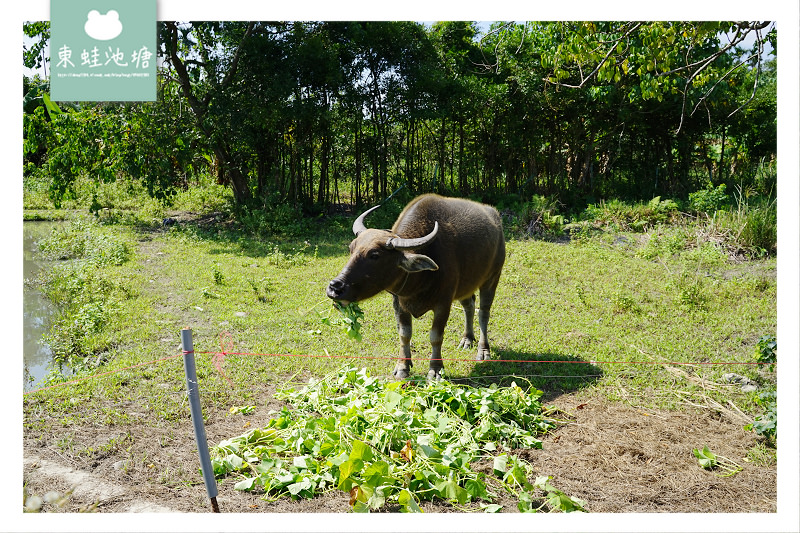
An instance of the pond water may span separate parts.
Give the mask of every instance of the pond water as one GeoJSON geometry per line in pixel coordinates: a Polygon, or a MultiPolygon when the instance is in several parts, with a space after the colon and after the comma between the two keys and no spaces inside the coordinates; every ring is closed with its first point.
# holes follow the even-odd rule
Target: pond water
{"type": "MultiPolygon", "coordinates": [[[[23,297],[23,351],[24,363],[23,376],[24,390],[28,391],[36,388],[47,374],[52,360],[52,353],[49,346],[41,339],[49,330],[51,323],[57,312],[57,307],[36,288],[24,282],[23,297]]],[[[46,267],[48,262],[37,258],[37,243],[51,232],[58,222],[23,222],[23,275],[25,279],[34,279],[41,270],[46,267]]]]}

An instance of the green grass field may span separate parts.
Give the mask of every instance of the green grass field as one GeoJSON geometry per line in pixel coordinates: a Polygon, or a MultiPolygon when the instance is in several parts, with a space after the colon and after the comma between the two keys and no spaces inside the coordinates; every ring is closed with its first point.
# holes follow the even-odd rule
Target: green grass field
{"type": "MultiPolygon", "coordinates": [[[[681,398],[672,391],[677,386],[689,390],[701,386],[692,380],[681,382],[660,363],[694,363],[680,368],[699,379],[718,381],[723,373],[732,372],[758,379],[757,368],[749,365],[710,365],[706,363],[753,362],[756,343],[762,335],[776,333],[776,261],[772,259],[734,263],[710,246],[673,252],[654,245],[650,234],[603,234],[562,243],[509,238],[507,259],[489,325],[494,360],[479,365],[470,360],[474,354],[456,349],[464,324],[456,302],[445,335],[446,376],[452,380],[507,383],[521,377],[550,396],[575,390],[648,406],[674,407],[681,398]]],[[[177,354],[180,328],[192,327],[197,352],[236,352],[225,359],[224,370],[233,387],[216,371],[208,354],[199,359],[199,372],[210,399],[223,405],[244,403],[260,383],[276,383],[295,375],[324,375],[347,361],[367,368],[375,375],[390,375],[398,345],[390,296],[385,293],[361,304],[364,314],[361,343],[350,339],[343,330],[323,323],[323,316],[337,316],[323,290],[345,262],[349,236],[343,224],[319,228],[309,239],[274,241],[249,237],[221,227],[179,224],[168,230],[146,231],[82,222],[61,236],[62,244],[79,240],[76,234],[89,232],[87,242],[108,242],[126,257],[115,261],[113,253],[96,252],[109,261],[75,261],[56,266],[55,276],[85,280],[78,287],[49,282],[84,307],[72,310],[54,339],[68,351],[89,351],[85,361],[107,361],[99,370],[109,371],[177,354]],[[77,316],[93,327],[79,328],[77,316]]],[[[183,409],[173,392],[182,389],[182,366],[175,359],[36,394],[58,402],[59,397],[87,403],[131,394],[131,388],[121,384],[137,383],[134,394],[166,414],[183,409]]],[[[426,374],[430,313],[414,323],[412,345],[416,374],[426,374]]],[[[735,399],[745,411],[754,407],[748,396],[735,399]]]]}
{"type": "MultiPolygon", "coordinates": [[[[23,426],[27,453],[42,447],[77,464],[125,464],[125,478],[156,493],[163,487],[178,488],[196,485],[194,448],[185,442],[188,411],[180,338],[181,328],[192,328],[203,410],[221,446],[252,426],[237,421],[250,412],[263,424],[284,390],[298,390],[312,378],[332,380],[345,365],[389,382],[399,344],[390,296],[386,292],[362,303],[361,342],[349,337],[324,289],[346,261],[350,230],[345,217],[303,223],[301,229],[270,238],[258,237],[225,217],[179,215],[172,226],[103,223],[86,216],[71,219],[39,245],[43,255],[58,260],[37,282],[62,310],[47,339],[57,358],[73,371],[67,378],[54,367],[43,389],[25,395],[23,426]]],[[[568,401],[624,404],[638,411],[656,409],[738,413],[748,421],[771,409],[755,392],[745,393],[722,377],[726,372],[744,376],[774,392],[776,372],[754,366],[759,338],[777,331],[776,259],[731,260],[726,249],[705,241],[693,245],[686,237],[692,227],[659,225],[641,234],[592,229],[555,242],[507,237],[507,258],[489,324],[492,361],[473,362],[474,353],[456,348],[463,329],[463,314],[455,303],[444,336],[445,377],[452,385],[527,391],[545,407],[568,401]]],[[[547,485],[546,476],[509,486],[509,478],[535,474],[532,465],[520,457],[497,469],[505,454],[495,457],[494,486],[512,495],[470,510],[574,509],[580,502],[547,485]],[[563,494],[557,505],[534,493],[563,494]]],[[[390,490],[392,503],[411,510],[434,490],[443,500],[473,501],[486,478],[470,470],[459,483],[431,477],[431,487],[413,495],[401,489],[403,468],[383,477],[401,483],[390,490]]],[[[236,472],[220,480],[228,497],[238,488],[289,479],[280,460],[259,482],[237,470],[243,458],[231,459],[215,447],[215,457],[236,472]]],[[[412,379],[425,379],[429,354],[430,313],[414,322],[412,379]]],[[[381,508],[386,500],[364,481],[349,508],[381,508]]],[[[294,472],[290,492],[331,475],[294,472]]],[[[750,449],[766,451],[765,465],[774,464],[774,439],[763,440],[750,449]]],[[[310,428],[316,418],[311,416],[284,430],[288,433],[310,428]]],[[[254,495],[237,495],[237,505],[252,508],[254,495]]],[[[343,453],[353,457],[356,445],[341,441],[343,453]]],[[[347,492],[350,481],[340,472],[334,476],[347,492]]],[[[352,477],[359,480],[383,463],[352,477]]],[[[316,431],[329,423],[317,421],[316,431]]]]}

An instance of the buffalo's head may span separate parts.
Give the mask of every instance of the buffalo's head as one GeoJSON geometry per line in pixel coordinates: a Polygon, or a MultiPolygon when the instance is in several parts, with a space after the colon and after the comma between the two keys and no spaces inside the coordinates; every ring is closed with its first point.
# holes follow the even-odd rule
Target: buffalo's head
{"type": "Polygon", "coordinates": [[[363,212],[353,224],[353,231],[356,236],[349,246],[350,258],[340,273],[329,283],[326,293],[329,298],[346,304],[367,299],[384,290],[400,290],[409,273],[439,269],[438,265],[428,256],[413,252],[434,240],[438,231],[438,222],[434,222],[434,228],[429,234],[418,238],[401,238],[389,230],[367,229],[363,219],[380,205],[363,212]]]}

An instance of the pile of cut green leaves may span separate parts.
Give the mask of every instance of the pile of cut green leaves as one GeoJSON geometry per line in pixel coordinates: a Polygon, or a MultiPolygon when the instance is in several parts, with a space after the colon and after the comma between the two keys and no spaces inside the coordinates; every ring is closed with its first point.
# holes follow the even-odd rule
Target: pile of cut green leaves
{"type": "Polygon", "coordinates": [[[356,513],[379,509],[388,504],[405,512],[421,512],[419,501],[441,498],[465,510],[499,511],[502,506],[494,503],[500,491],[517,500],[517,508],[524,513],[543,510],[582,511],[583,503],[554,488],[543,475],[530,482],[531,465],[506,451],[515,448],[542,448],[536,436],[555,426],[553,421],[546,419],[537,400],[542,393],[534,389],[526,393],[519,386],[478,388],[456,385],[444,380],[425,385],[407,381],[387,381],[368,376],[366,370],[348,366],[320,380],[312,379],[301,390],[287,389],[275,395],[292,405],[277,412],[265,427],[222,442],[212,450],[214,473],[219,478],[234,473],[243,477],[234,487],[239,490],[264,492],[266,500],[288,495],[294,498],[312,498],[323,491],[340,490],[349,493],[350,504],[356,513]],[[483,472],[476,472],[471,465],[484,463],[483,472]]]}

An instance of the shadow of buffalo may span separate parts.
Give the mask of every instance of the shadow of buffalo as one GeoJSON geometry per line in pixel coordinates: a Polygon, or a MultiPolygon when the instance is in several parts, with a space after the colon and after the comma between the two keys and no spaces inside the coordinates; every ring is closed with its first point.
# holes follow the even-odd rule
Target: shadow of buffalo
{"type": "Polygon", "coordinates": [[[574,356],[551,353],[531,353],[512,350],[493,350],[492,359],[474,364],[471,372],[464,376],[446,376],[449,381],[465,381],[474,386],[488,386],[494,383],[501,387],[509,386],[513,381],[525,389],[528,384],[544,392],[540,401],[547,402],[561,395],[581,389],[601,378],[604,373],[601,368],[587,361],[574,356]]]}

